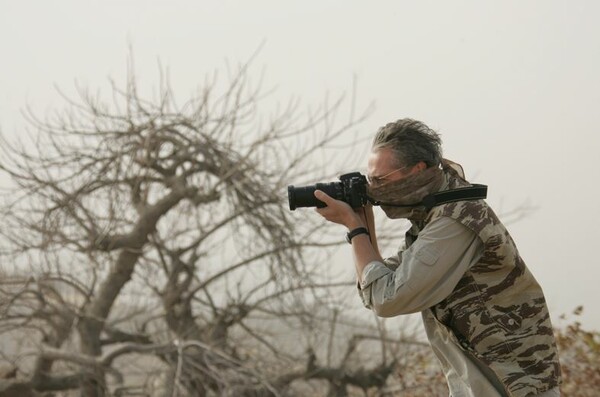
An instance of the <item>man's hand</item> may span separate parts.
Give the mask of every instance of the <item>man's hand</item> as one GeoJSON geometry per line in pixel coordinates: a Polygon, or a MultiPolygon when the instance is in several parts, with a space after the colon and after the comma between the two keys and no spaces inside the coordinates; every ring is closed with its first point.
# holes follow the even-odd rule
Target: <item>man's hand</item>
{"type": "Polygon", "coordinates": [[[378,250],[375,233],[372,206],[368,206],[355,210],[345,202],[334,199],[322,191],[316,190],[314,194],[316,198],[324,202],[328,207],[315,209],[319,214],[329,221],[344,225],[350,230],[360,227],[367,227],[371,236],[361,234],[352,239],[352,246],[354,253],[358,282],[362,284],[364,268],[370,263],[374,261],[384,262],[378,250]]]}
{"type": "Polygon", "coordinates": [[[344,225],[350,230],[360,227],[364,227],[368,225],[362,220],[360,215],[346,203],[342,201],[334,199],[322,191],[316,190],[314,194],[316,198],[325,203],[328,207],[321,208],[317,208],[316,211],[327,220],[332,222],[344,225]]]}

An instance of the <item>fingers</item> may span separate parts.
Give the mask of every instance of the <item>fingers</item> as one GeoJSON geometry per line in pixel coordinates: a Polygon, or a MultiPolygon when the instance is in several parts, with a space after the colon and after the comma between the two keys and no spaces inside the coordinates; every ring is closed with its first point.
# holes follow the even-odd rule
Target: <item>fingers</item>
{"type": "Polygon", "coordinates": [[[319,190],[315,190],[314,195],[316,198],[326,204],[326,207],[320,208],[315,208],[316,212],[330,220],[328,215],[331,211],[332,203],[333,205],[336,200],[335,200],[325,193],[319,190]]]}
{"type": "Polygon", "coordinates": [[[315,197],[329,206],[335,200],[324,192],[320,190],[315,190],[314,195],[315,197]]]}
{"type": "Polygon", "coordinates": [[[334,199],[322,191],[317,190],[313,193],[315,197],[326,204],[326,207],[322,208],[316,208],[316,212],[329,221],[341,224],[346,224],[349,222],[354,221],[356,216],[353,209],[346,203],[342,201],[334,199]]]}

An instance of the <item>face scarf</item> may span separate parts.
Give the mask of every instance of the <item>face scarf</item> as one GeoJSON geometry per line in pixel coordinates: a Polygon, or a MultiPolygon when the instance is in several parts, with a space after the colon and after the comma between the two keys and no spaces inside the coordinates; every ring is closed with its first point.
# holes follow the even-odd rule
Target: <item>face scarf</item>
{"type": "Polygon", "coordinates": [[[388,203],[396,205],[406,205],[406,207],[397,207],[381,205],[381,207],[388,217],[393,219],[402,218],[418,221],[426,218],[428,211],[423,205],[413,205],[420,203],[424,197],[432,193],[439,191],[445,179],[443,170],[439,167],[435,166],[411,175],[397,181],[393,181],[374,188],[369,187],[367,192],[368,196],[376,202],[383,203],[388,203]]]}

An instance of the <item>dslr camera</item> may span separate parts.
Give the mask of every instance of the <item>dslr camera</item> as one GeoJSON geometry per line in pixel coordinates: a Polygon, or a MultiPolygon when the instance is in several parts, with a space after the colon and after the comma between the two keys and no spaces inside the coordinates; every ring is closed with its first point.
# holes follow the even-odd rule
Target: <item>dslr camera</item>
{"type": "Polygon", "coordinates": [[[316,207],[321,208],[326,207],[325,203],[317,199],[314,195],[315,190],[321,190],[333,198],[347,203],[353,208],[358,208],[362,207],[368,202],[367,189],[367,180],[365,176],[358,172],[353,172],[339,176],[340,182],[322,183],[300,187],[288,186],[288,196],[290,211],[300,207],[316,207]]]}

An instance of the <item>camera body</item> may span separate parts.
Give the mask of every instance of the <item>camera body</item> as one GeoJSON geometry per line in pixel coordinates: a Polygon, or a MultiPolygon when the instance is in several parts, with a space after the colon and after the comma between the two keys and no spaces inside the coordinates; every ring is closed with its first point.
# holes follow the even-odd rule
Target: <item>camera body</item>
{"type": "Polygon", "coordinates": [[[327,205],[314,197],[315,190],[321,190],[333,198],[347,203],[353,208],[358,208],[362,207],[368,202],[367,189],[367,180],[365,176],[358,172],[354,172],[340,175],[340,182],[322,183],[300,187],[288,186],[288,196],[290,211],[300,207],[315,207],[322,208],[327,205]]]}

